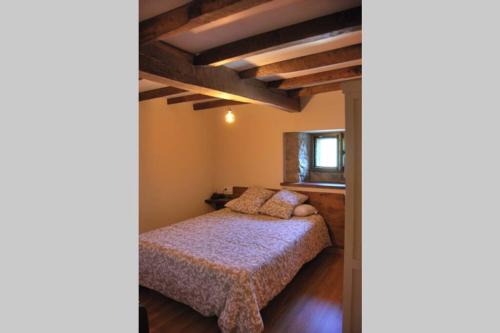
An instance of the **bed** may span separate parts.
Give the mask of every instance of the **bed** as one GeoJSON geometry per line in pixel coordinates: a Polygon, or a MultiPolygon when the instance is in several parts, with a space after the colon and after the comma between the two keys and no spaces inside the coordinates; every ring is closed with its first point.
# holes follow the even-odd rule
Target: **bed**
{"type": "Polygon", "coordinates": [[[188,305],[205,316],[217,316],[219,326],[222,332],[261,332],[265,328],[259,311],[282,290],[292,280],[303,264],[309,261],[325,248],[332,245],[328,225],[320,214],[306,217],[293,217],[287,220],[261,215],[251,215],[234,212],[227,208],[203,215],[140,235],[139,250],[139,279],[140,285],[157,291],[175,300],[188,305]]]}

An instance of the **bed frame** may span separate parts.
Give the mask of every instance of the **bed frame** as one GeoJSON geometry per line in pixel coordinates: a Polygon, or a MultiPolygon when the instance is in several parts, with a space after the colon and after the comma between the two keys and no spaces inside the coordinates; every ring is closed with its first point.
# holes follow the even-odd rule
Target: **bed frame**
{"type": "MultiPolygon", "coordinates": [[[[330,235],[335,247],[344,248],[344,237],[345,215],[345,195],[341,193],[313,192],[305,191],[293,191],[307,195],[310,198],[305,202],[312,205],[319,210],[319,214],[322,215],[326,222],[329,230],[330,235]]],[[[236,186],[233,189],[233,197],[236,198],[240,196],[248,187],[236,186]]],[[[270,189],[274,191],[280,191],[275,189],[270,189]]]]}

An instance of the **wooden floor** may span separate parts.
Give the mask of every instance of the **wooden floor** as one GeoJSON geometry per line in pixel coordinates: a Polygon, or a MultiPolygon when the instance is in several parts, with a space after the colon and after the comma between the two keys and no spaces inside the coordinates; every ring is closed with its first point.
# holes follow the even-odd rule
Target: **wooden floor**
{"type": "MultiPolygon", "coordinates": [[[[310,333],[340,333],[342,324],[342,290],[343,268],[343,254],[331,248],[327,248],[318,257],[306,264],[287,287],[261,311],[264,322],[265,332],[310,333]]],[[[202,333],[219,332],[216,317],[204,317],[189,307],[169,299],[154,291],[140,287],[140,302],[146,307],[149,317],[150,333],[202,333]]]]}

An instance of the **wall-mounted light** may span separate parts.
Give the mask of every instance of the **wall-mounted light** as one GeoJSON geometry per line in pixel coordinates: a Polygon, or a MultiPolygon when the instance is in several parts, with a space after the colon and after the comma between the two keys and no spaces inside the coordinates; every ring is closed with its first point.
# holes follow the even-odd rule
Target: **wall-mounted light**
{"type": "Polygon", "coordinates": [[[230,110],[226,113],[225,117],[225,121],[228,123],[233,123],[235,121],[235,117],[231,110],[230,110]]]}

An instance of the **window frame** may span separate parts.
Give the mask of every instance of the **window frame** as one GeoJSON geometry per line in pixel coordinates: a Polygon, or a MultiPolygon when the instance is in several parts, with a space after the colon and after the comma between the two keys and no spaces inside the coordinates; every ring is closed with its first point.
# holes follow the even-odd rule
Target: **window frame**
{"type": "Polygon", "coordinates": [[[344,167],[345,157],[345,147],[344,132],[337,131],[339,132],[331,132],[317,133],[311,134],[311,144],[312,146],[310,150],[311,152],[310,158],[311,164],[310,170],[314,172],[322,172],[333,173],[343,178],[344,167]],[[326,138],[328,137],[337,138],[337,167],[322,167],[316,165],[316,151],[317,139],[326,138]]]}

